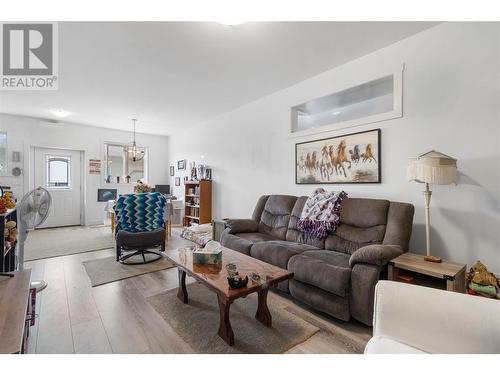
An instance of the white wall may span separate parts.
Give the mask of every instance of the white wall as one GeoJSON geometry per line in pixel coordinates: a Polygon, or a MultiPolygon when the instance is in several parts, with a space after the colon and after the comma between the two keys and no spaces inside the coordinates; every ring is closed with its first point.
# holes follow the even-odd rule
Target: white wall
{"type": "MultiPolygon", "coordinates": [[[[416,207],[411,251],[424,253],[424,219],[422,185],[405,181],[407,158],[434,149],[456,157],[461,175],[459,186],[435,186],[432,201],[432,234],[433,254],[470,265],[479,258],[493,270],[500,271],[500,127],[499,24],[485,23],[447,23],[438,26],[254,102],[217,118],[169,138],[169,159],[174,163],[180,159],[200,161],[200,155],[205,155],[205,162],[213,167],[214,185],[214,217],[249,217],[257,198],[262,194],[278,193],[308,195],[316,186],[294,185],[294,144],[314,137],[290,139],[288,133],[290,122],[290,107],[311,99],[332,93],[349,78],[373,72],[383,67],[405,62],[403,118],[354,128],[352,131],[382,128],[382,184],[368,185],[329,185],[330,189],[345,189],[350,196],[384,198],[413,203],[416,207]]],[[[320,135],[316,138],[351,132],[345,130],[320,135]]],[[[175,189],[176,194],[182,197],[182,186],[175,189]]]]}
{"type": "MultiPolygon", "coordinates": [[[[88,170],[88,159],[97,159],[104,160],[104,142],[111,142],[126,143],[132,140],[132,133],[123,131],[64,123],[49,125],[37,119],[0,114],[0,131],[6,131],[7,135],[9,163],[8,168],[9,172],[15,165],[23,168],[23,173],[20,177],[6,176],[0,176],[0,185],[8,185],[12,187],[15,195],[19,198],[33,187],[33,180],[30,176],[30,148],[34,146],[69,149],[84,151],[85,159],[83,163],[85,180],[85,225],[93,225],[102,223],[105,216],[103,211],[105,204],[97,202],[97,188],[118,188],[118,193],[132,192],[134,186],[130,185],[105,184],[101,175],[89,175],[88,170]],[[12,151],[20,151],[22,155],[21,163],[12,163],[12,151]]],[[[167,137],[137,134],[137,142],[148,147],[149,157],[149,177],[148,181],[150,185],[168,183],[168,166],[167,137]]]]}

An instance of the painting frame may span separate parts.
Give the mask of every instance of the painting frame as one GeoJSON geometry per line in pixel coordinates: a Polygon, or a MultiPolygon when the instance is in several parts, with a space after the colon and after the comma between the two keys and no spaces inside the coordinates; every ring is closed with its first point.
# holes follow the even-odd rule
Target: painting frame
{"type": "Polygon", "coordinates": [[[177,169],[180,170],[185,170],[186,168],[186,159],[182,159],[177,162],[177,169]]]}
{"type": "MultiPolygon", "coordinates": [[[[295,144],[295,185],[312,185],[335,184],[337,185],[342,184],[378,184],[382,183],[382,169],[381,146],[382,146],[381,139],[381,129],[377,128],[358,132],[337,135],[325,138],[317,139],[301,142],[295,144]],[[376,171],[376,178],[373,180],[352,180],[347,179],[337,180],[312,180],[304,181],[304,179],[299,181],[299,169],[301,168],[299,158],[299,150],[300,146],[311,144],[337,140],[341,138],[358,137],[368,135],[368,133],[373,133],[374,140],[376,141],[376,168],[371,168],[376,171]]],[[[352,163],[352,160],[348,162],[352,163]]],[[[358,163],[360,162],[358,158],[358,163]]]]}
{"type": "Polygon", "coordinates": [[[173,176],[171,177],[175,176],[175,168],[174,166],[170,166],[170,176],[173,176]]]}
{"type": "Polygon", "coordinates": [[[180,177],[175,177],[175,186],[180,186],[180,177]]]}

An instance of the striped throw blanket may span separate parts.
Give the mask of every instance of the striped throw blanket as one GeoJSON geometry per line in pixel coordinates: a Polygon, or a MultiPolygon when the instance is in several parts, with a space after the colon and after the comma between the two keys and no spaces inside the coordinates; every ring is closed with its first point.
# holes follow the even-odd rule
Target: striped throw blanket
{"type": "Polygon", "coordinates": [[[342,200],[348,196],[344,191],[336,192],[329,192],[321,188],[317,188],[307,200],[305,204],[299,220],[297,226],[303,232],[310,237],[320,239],[324,238],[329,234],[335,231],[339,225],[341,204],[342,200]]]}

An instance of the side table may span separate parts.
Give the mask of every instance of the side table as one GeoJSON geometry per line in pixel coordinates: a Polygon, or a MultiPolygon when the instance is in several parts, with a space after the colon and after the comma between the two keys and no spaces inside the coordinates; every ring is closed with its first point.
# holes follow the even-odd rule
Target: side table
{"type": "Polygon", "coordinates": [[[462,293],[465,293],[466,289],[466,265],[458,263],[443,260],[441,263],[436,263],[425,261],[422,255],[411,253],[405,253],[390,261],[388,265],[388,279],[394,281],[398,281],[399,279],[400,270],[406,270],[414,273],[428,276],[440,279],[446,281],[446,290],[462,293]]]}

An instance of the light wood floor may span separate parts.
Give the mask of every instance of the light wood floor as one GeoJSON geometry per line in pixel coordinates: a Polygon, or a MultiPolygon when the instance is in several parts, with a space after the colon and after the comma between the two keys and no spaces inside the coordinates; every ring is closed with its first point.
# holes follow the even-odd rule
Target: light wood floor
{"type": "MultiPolygon", "coordinates": [[[[177,273],[175,268],[142,275],[92,288],[81,261],[106,257],[115,255],[113,250],[102,250],[93,252],[27,262],[25,267],[32,268],[32,279],[45,279],[49,284],[48,288],[37,296],[37,324],[30,330],[29,353],[193,353],[191,347],[179,337],[176,333],[154,310],[144,299],[178,286],[177,273]]],[[[320,331],[304,342],[291,349],[288,353],[333,353],[362,352],[366,343],[371,336],[372,329],[356,322],[345,323],[313,312],[299,305],[286,296],[280,295],[278,299],[283,308],[297,315],[318,327],[320,331]]],[[[177,248],[186,242],[174,235],[173,239],[169,241],[167,248],[177,248]]]]}

